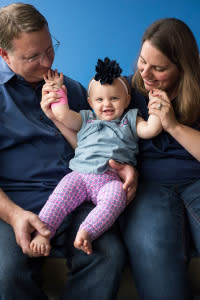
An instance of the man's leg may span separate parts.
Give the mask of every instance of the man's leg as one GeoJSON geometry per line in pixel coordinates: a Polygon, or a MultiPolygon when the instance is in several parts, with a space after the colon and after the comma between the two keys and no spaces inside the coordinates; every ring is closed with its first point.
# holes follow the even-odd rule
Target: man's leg
{"type": "Polygon", "coordinates": [[[192,300],[192,296],[188,278],[186,259],[184,249],[185,243],[183,204],[172,189],[156,184],[148,184],[144,182],[138,189],[135,201],[127,209],[121,218],[122,229],[122,233],[129,252],[134,278],[138,292],[139,299],[146,300],[192,300]]]}
{"type": "Polygon", "coordinates": [[[16,243],[15,236],[11,226],[0,220],[0,300],[13,300],[20,299],[27,300],[34,299],[43,300],[47,299],[40,287],[41,286],[40,273],[40,259],[32,259],[23,254],[21,249],[16,243]]]}
{"type": "Polygon", "coordinates": [[[93,242],[93,252],[90,256],[80,250],[77,250],[73,245],[74,239],[79,226],[94,206],[89,203],[84,203],[67,217],[66,217],[57,234],[52,240],[52,244],[57,247],[52,249],[52,255],[59,256],[63,256],[67,257],[68,265],[71,271],[64,290],[62,299],[73,300],[114,300],[116,297],[120,283],[121,276],[125,261],[125,250],[121,241],[117,225],[105,233],[99,238],[93,242]]]}

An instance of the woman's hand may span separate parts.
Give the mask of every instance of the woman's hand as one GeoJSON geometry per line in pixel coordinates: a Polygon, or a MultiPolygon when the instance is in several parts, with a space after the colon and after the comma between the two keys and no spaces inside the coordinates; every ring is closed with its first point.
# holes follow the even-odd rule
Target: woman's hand
{"type": "Polygon", "coordinates": [[[192,127],[182,124],[177,121],[171,102],[166,93],[166,92],[160,90],[156,90],[149,94],[150,101],[149,104],[149,113],[159,116],[163,127],[165,131],[166,131],[195,158],[200,162],[200,151],[199,153],[200,145],[200,134],[199,130],[193,129],[192,127]]]}
{"type": "Polygon", "coordinates": [[[134,199],[137,187],[138,181],[138,173],[136,169],[130,165],[126,164],[122,164],[115,161],[111,159],[110,161],[109,159],[109,166],[115,170],[121,179],[123,183],[123,189],[126,190],[127,194],[127,205],[134,199]]]}
{"type": "Polygon", "coordinates": [[[153,114],[159,117],[161,121],[163,129],[168,132],[170,132],[172,128],[174,128],[179,124],[177,120],[170,100],[165,91],[156,89],[155,90],[149,92],[149,99],[150,99],[148,107],[149,109],[149,114],[153,114]]]}

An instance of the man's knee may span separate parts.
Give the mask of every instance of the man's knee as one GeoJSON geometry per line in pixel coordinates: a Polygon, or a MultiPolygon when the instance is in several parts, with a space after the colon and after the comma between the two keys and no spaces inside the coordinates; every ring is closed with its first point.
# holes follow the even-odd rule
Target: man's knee
{"type": "Polygon", "coordinates": [[[109,271],[110,268],[119,269],[120,269],[124,266],[126,258],[126,251],[124,246],[122,242],[122,240],[118,230],[118,226],[115,224],[113,227],[106,232],[99,238],[95,241],[94,242],[94,249],[96,249],[96,252],[101,260],[102,265],[109,271]]]}
{"type": "Polygon", "coordinates": [[[7,256],[5,254],[5,257],[1,258],[0,277],[0,282],[1,292],[2,290],[2,289],[6,291],[7,290],[12,289],[13,285],[16,283],[17,279],[20,275],[20,271],[23,267],[19,261],[17,264],[15,257],[9,256],[11,255],[7,256]]]}

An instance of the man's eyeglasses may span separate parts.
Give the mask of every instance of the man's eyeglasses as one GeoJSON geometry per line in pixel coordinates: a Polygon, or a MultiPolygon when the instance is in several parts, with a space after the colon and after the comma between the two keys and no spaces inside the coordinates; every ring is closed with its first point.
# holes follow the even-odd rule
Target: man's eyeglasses
{"type": "Polygon", "coordinates": [[[23,58],[23,62],[24,61],[28,63],[32,63],[41,62],[44,58],[46,55],[48,59],[51,59],[60,45],[60,41],[58,41],[54,36],[50,36],[52,37],[52,46],[51,46],[42,53],[31,57],[29,58],[23,58]]]}

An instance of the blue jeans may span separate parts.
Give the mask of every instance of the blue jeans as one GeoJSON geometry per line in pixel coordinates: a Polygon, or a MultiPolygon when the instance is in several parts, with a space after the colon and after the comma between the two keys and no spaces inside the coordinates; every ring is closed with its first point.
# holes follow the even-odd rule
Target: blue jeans
{"type": "MultiPolygon", "coordinates": [[[[125,261],[125,252],[119,234],[117,226],[111,229],[98,239],[93,242],[93,255],[88,255],[81,251],[74,248],[73,243],[79,225],[93,206],[89,204],[85,203],[68,216],[60,227],[57,234],[52,240],[52,244],[53,248],[51,252],[51,257],[66,257],[71,271],[62,295],[61,299],[74,300],[108,300],[115,299],[119,285],[122,271],[125,261]]],[[[42,262],[46,258],[30,258],[23,254],[20,247],[17,246],[12,228],[4,222],[0,220],[0,300],[14,300],[19,299],[28,300],[32,299],[43,300],[47,299],[41,288],[41,280],[40,271],[42,262]]]]}
{"type": "Polygon", "coordinates": [[[136,198],[121,217],[121,228],[125,243],[128,249],[133,275],[140,300],[191,300],[193,297],[188,276],[188,270],[187,233],[189,229],[197,251],[200,253],[200,179],[195,182],[190,184],[168,185],[163,185],[158,183],[140,182],[137,193],[136,198]]]}

